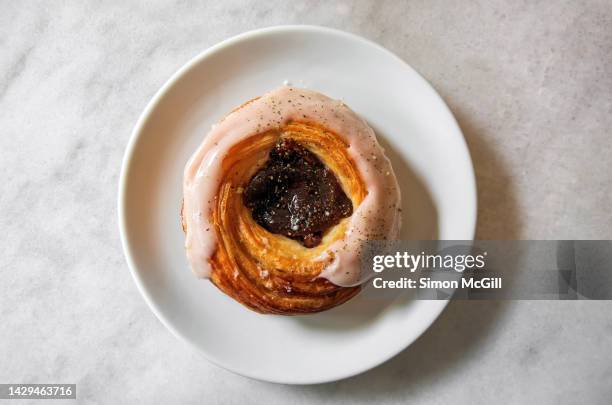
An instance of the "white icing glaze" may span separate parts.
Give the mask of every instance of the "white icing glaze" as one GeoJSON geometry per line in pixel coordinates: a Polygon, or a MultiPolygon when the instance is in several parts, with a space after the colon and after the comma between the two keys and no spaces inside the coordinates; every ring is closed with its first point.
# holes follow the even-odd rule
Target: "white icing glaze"
{"type": "Polygon", "coordinates": [[[210,221],[215,196],[221,181],[221,163],[233,145],[252,135],[280,127],[291,121],[308,121],[317,122],[340,136],[350,145],[348,152],[355,163],[368,192],[365,198],[350,217],[345,237],[332,243],[319,259],[330,261],[320,275],[338,286],[353,286],[364,282],[371,274],[360,274],[359,247],[364,240],[396,239],[399,233],[400,221],[400,195],[396,177],[390,163],[376,139],[373,130],[356,114],[340,101],[334,100],[313,91],[286,86],[283,86],[243,106],[228,115],[211,130],[185,167],[184,176],[184,194],[183,219],[186,225],[186,253],[193,271],[200,277],[209,277],[211,268],[209,262],[215,251],[217,241],[213,226],[210,221]]]}

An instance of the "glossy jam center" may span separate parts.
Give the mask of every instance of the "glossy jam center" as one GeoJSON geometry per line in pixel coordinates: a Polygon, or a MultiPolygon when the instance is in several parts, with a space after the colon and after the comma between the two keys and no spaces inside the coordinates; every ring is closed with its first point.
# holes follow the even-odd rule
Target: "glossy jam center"
{"type": "Polygon", "coordinates": [[[319,244],[325,231],[339,222],[342,218],[349,217],[353,210],[352,203],[343,190],[334,174],[329,170],[317,156],[295,141],[288,139],[280,139],[270,152],[268,161],[253,177],[245,189],[243,196],[245,205],[249,208],[255,221],[270,232],[283,235],[298,241],[307,247],[313,247],[319,244]]]}

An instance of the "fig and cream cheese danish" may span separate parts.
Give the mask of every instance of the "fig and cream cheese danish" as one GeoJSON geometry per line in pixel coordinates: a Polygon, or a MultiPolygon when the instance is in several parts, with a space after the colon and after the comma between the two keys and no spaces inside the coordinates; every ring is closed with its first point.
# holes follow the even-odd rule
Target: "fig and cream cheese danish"
{"type": "Polygon", "coordinates": [[[199,277],[208,278],[222,291],[244,305],[258,312],[289,315],[319,312],[341,304],[357,294],[369,274],[361,274],[359,252],[363,241],[397,239],[400,225],[400,192],[394,170],[369,125],[342,102],[310,90],[284,86],[237,107],[213,127],[186,165],[183,180],[184,191],[181,218],[186,237],[185,245],[187,257],[193,272],[199,277]]]}

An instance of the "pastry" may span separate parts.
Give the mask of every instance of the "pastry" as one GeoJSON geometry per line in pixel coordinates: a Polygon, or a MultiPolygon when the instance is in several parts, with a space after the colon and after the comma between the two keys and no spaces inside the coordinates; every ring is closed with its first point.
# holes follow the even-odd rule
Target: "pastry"
{"type": "Polygon", "coordinates": [[[239,106],[213,127],[185,167],[183,204],[181,218],[186,237],[186,254],[193,271],[198,277],[208,278],[223,292],[257,312],[289,315],[318,312],[337,306],[357,294],[369,274],[360,270],[359,251],[364,240],[397,239],[400,223],[400,192],[394,172],[371,128],[343,103],[313,91],[285,86],[239,106]]]}

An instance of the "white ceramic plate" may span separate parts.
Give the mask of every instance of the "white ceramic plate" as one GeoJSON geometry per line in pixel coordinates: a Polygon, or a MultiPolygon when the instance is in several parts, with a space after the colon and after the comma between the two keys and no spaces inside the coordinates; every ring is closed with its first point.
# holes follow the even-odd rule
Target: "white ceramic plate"
{"type": "Polygon", "coordinates": [[[283,26],[249,32],[227,40],[205,51],[179,70],[156,94],[138,121],[125,154],[119,190],[119,223],[124,250],[135,281],[152,310],[169,330],[195,347],[214,363],[245,376],[274,382],[300,384],[328,382],[357,374],[380,364],[404,349],[432,324],[446,305],[447,301],[419,301],[402,294],[392,303],[369,297],[366,291],[342,306],[320,314],[296,317],[266,316],[251,312],[218,291],[209,281],[197,279],[189,270],[183,250],[184,237],[178,220],[182,194],[182,171],[185,163],[214,123],[235,107],[282,84],[286,80],[297,87],[306,87],[343,100],[372,125],[391,158],[402,188],[404,220],[402,235],[405,239],[447,239],[468,240],[473,238],[476,218],[476,197],[473,167],[464,139],[452,114],[433,88],[409,66],[384,48],[357,36],[326,28],[307,26],[283,26]]]}

